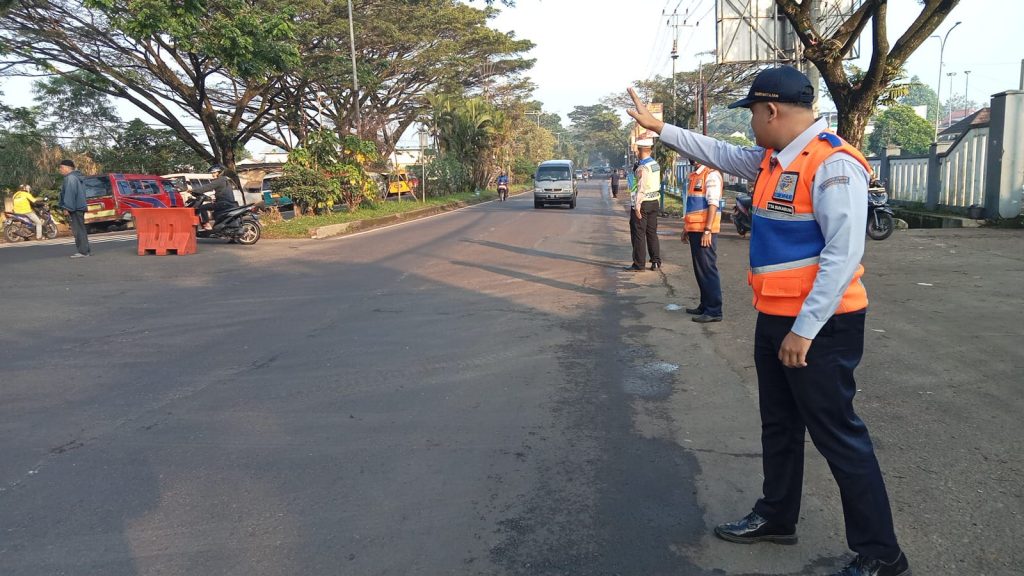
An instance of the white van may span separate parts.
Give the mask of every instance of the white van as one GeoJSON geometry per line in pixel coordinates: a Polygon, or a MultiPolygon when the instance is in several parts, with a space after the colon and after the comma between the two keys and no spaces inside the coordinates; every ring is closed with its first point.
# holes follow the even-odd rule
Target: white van
{"type": "Polygon", "coordinates": [[[573,164],[571,160],[551,160],[540,163],[534,176],[534,208],[540,208],[550,204],[567,204],[570,209],[575,208],[577,197],[577,182],[573,164]]]}

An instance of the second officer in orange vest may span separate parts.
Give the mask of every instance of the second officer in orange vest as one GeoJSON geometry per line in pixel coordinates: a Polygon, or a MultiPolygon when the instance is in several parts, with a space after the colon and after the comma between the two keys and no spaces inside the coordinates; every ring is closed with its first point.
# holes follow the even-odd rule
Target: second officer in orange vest
{"type": "Polygon", "coordinates": [[[685,206],[684,229],[681,239],[690,245],[692,261],[695,277],[699,288],[700,302],[696,308],[687,308],[686,312],[694,315],[692,321],[702,323],[722,321],[722,303],[721,286],[717,264],[717,238],[721,224],[720,201],[722,196],[723,178],[719,171],[691,160],[693,172],[689,175],[685,206]]]}
{"type": "Polygon", "coordinates": [[[865,287],[861,282],[870,169],[861,152],[828,129],[826,121],[813,115],[814,88],[804,74],[788,65],[762,70],[753,82],[747,97],[729,106],[749,108],[757,147],[738,147],[667,124],[655,118],[630,89],[636,109],[627,111],[641,126],[659,133],[663,144],[691,158],[755,182],[748,276],[758,316],[753,340],[760,406],[763,471],[762,496],[744,518],[715,527],[716,537],[738,543],[771,542],[790,545],[797,542],[796,526],[800,513],[806,434],[825,458],[839,487],[845,520],[847,543],[857,556],[834,576],[909,576],[911,567],[897,542],[887,492],[866,425],[854,412],[853,399],[858,389],[853,374],[863,355],[865,315],[868,304],[865,287]]]}

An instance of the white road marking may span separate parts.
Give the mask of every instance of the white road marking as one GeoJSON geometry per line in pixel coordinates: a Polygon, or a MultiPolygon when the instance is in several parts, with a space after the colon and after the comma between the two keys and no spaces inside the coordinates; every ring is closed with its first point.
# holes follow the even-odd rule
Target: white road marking
{"type": "MultiPolygon", "coordinates": [[[[4,242],[0,244],[0,249],[9,248],[25,248],[35,246],[61,246],[74,245],[74,237],[62,237],[52,240],[44,240],[40,241],[34,240],[24,241],[13,243],[4,242]]],[[[137,238],[135,234],[119,234],[115,235],[93,235],[89,237],[90,244],[95,243],[133,241],[137,238]]]]}

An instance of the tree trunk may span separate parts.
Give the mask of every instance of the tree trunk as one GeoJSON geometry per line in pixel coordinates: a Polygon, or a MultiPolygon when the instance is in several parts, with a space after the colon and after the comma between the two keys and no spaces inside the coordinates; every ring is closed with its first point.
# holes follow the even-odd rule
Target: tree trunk
{"type": "Polygon", "coordinates": [[[865,130],[875,108],[875,98],[865,98],[856,92],[852,92],[841,98],[833,98],[837,109],[838,119],[837,133],[851,145],[860,148],[864,137],[865,130]]]}

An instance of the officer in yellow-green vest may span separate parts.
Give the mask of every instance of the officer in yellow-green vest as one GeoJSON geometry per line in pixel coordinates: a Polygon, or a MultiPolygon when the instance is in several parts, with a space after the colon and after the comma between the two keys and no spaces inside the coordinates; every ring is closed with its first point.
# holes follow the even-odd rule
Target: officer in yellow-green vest
{"type": "Polygon", "coordinates": [[[749,108],[757,146],[739,147],[669,125],[653,117],[631,88],[629,92],[637,109],[627,111],[641,126],[659,133],[663,144],[698,162],[755,181],[748,278],[753,290],[757,315],[754,350],[760,404],[763,469],[763,494],[746,517],[715,527],[717,537],[736,543],[771,542],[790,545],[797,542],[796,526],[800,512],[806,433],[825,458],[838,485],[844,513],[847,543],[857,556],[834,576],[909,576],[911,567],[897,542],[886,488],[866,425],[854,412],[853,399],[858,389],[853,372],[863,356],[865,316],[868,303],[865,286],[861,283],[870,168],[860,151],[829,130],[824,118],[815,118],[812,108],[814,88],[804,74],[788,65],[762,70],[753,82],[747,97],[729,106],[749,108]]]}
{"type": "Polygon", "coordinates": [[[717,267],[717,236],[720,231],[721,219],[720,204],[724,182],[721,173],[714,169],[691,160],[693,170],[689,176],[685,203],[684,230],[681,237],[682,241],[690,246],[693,268],[700,295],[700,302],[696,308],[686,308],[686,313],[694,315],[692,321],[702,323],[717,322],[722,320],[722,299],[720,279],[717,267]]]}
{"type": "Polygon", "coordinates": [[[660,246],[657,232],[660,191],[660,166],[651,155],[653,144],[653,138],[637,139],[638,161],[631,184],[630,207],[630,226],[633,264],[624,269],[631,271],[644,271],[647,254],[651,262],[651,271],[661,267],[660,246]]]}

